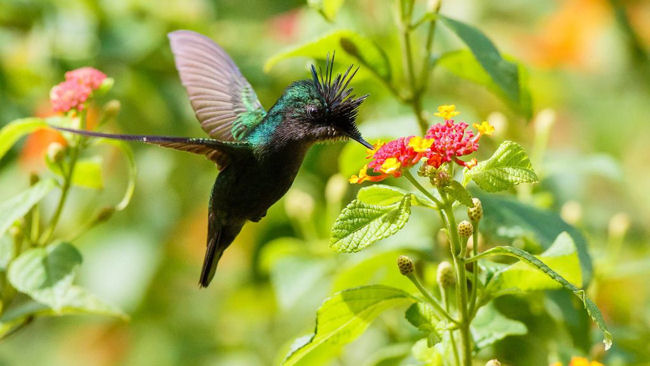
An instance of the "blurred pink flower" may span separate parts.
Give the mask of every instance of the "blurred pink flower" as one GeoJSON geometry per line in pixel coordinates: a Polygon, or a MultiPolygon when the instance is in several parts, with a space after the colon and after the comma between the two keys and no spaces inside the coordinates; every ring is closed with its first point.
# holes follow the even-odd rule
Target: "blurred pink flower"
{"type": "Polygon", "coordinates": [[[106,75],[100,71],[94,68],[90,67],[83,67],[81,68],[66,72],[65,77],[66,81],[73,80],[82,85],[84,85],[94,90],[98,89],[102,83],[106,79],[106,75]]]}
{"type": "Polygon", "coordinates": [[[93,90],[88,86],[80,83],[76,80],[66,80],[53,87],[50,92],[50,99],[53,111],[58,112],[66,112],[72,109],[83,109],[83,103],[87,100],[93,90]]]}

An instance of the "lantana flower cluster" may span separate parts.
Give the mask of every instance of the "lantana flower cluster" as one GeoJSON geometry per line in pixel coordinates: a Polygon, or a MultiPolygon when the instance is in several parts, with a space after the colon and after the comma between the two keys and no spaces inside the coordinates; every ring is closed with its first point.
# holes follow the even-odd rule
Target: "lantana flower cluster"
{"type": "Polygon", "coordinates": [[[67,112],[73,109],[79,110],[83,109],[84,104],[91,95],[93,91],[98,90],[106,78],[106,75],[100,71],[91,67],[84,67],[66,72],[65,77],[66,80],[53,87],[50,92],[50,100],[52,105],[52,109],[56,112],[67,112]]]}
{"type": "Polygon", "coordinates": [[[435,115],[443,118],[444,122],[433,125],[429,128],[424,137],[416,136],[401,137],[386,143],[378,142],[373,150],[369,150],[367,158],[372,160],[361,169],[358,175],[354,175],[348,180],[352,183],[361,183],[367,181],[377,182],[389,177],[400,177],[403,170],[422,162],[437,169],[443,164],[452,162],[471,169],[477,162],[475,158],[468,161],[461,160],[460,157],[471,154],[477,150],[480,137],[484,135],[491,135],[495,129],[487,122],[473,125],[477,132],[466,129],[470,126],[464,122],[455,122],[452,118],[459,114],[454,105],[444,105],[439,107],[435,115]]]}

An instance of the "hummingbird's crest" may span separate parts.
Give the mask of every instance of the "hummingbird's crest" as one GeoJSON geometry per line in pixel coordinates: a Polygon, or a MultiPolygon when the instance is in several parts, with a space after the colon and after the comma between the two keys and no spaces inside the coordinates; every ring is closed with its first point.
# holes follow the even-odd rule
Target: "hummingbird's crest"
{"type": "Polygon", "coordinates": [[[360,68],[351,64],[343,74],[339,74],[333,79],[333,70],[335,54],[333,51],[331,59],[328,53],[326,60],[325,72],[319,67],[318,73],[313,63],[311,67],[312,79],[317,91],[322,98],[326,107],[320,111],[328,114],[336,120],[354,120],[357,114],[359,105],[367,98],[367,94],[357,98],[353,95],[351,95],[353,88],[348,88],[350,82],[360,68]]]}

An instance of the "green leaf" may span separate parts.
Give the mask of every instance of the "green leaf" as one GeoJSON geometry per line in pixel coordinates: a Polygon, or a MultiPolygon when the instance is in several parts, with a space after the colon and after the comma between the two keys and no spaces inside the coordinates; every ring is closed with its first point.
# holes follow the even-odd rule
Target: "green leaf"
{"type": "Polygon", "coordinates": [[[456,180],[452,180],[451,183],[443,188],[443,191],[460,203],[468,207],[473,207],[474,205],[472,200],[472,196],[462,184],[456,180]]]}
{"type": "Polygon", "coordinates": [[[464,170],[465,181],[472,180],[482,189],[489,192],[495,192],[509,189],[515,185],[523,183],[533,183],[538,181],[537,175],[535,174],[528,156],[522,146],[512,141],[504,141],[490,158],[477,164],[474,168],[464,170]]]}
{"type": "Polygon", "coordinates": [[[346,207],[342,211],[336,220],[332,229],[332,235],[330,241],[330,247],[339,252],[356,252],[379,240],[386,238],[397,233],[400,229],[404,227],[410,216],[411,200],[411,195],[407,193],[400,202],[387,206],[370,205],[358,200],[354,200],[346,207]]]}
{"type": "MultiPolygon", "coordinates": [[[[494,296],[499,296],[504,294],[531,291],[561,288],[560,284],[547,276],[535,268],[523,262],[518,262],[496,273],[493,279],[489,283],[486,290],[494,296]]],[[[579,260],[574,242],[568,233],[564,232],[558,236],[553,245],[540,255],[536,257],[542,261],[552,269],[568,281],[577,286],[581,286],[582,280],[579,260]]]]}
{"type": "Polygon", "coordinates": [[[492,302],[479,309],[471,325],[470,329],[475,343],[474,346],[479,350],[491,345],[504,338],[511,335],[523,335],[527,333],[527,328],[524,323],[504,317],[494,306],[492,302]]]}
{"type": "Polygon", "coordinates": [[[475,57],[496,84],[511,101],[520,101],[519,77],[519,70],[517,64],[504,60],[495,46],[481,31],[474,27],[454,19],[438,15],[439,20],[450,29],[468,46],[475,57]]]}
{"type": "Polygon", "coordinates": [[[558,236],[565,231],[572,237],[578,252],[583,280],[582,285],[586,288],[592,276],[592,264],[586,240],[579,230],[563,221],[559,215],[553,212],[541,210],[533,206],[521,203],[509,197],[482,193],[477,190],[473,193],[480,199],[484,210],[484,217],[481,222],[481,230],[498,240],[511,240],[523,237],[532,237],[545,249],[550,247],[558,236]]]}
{"type": "Polygon", "coordinates": [[[414,326],[419,329],[425,331],[430,331],[435,330],[435,324],[439,321],[436,317],[433,308],[429,304],[422,302],[418,302],[411,305],[407,310],[405,314],[406,319],[414,326]]]}
{"type": "Polygon", "coordinates": [[[47,127],[46,123],[43,119],[37,118],[26,118],[13,121],[0,129],[0,160],[15,143],[19,139],[23,136],[32,132],[38,129],[47,127]]]}
{"type": "Polygon", "coordinates": [[[324,54],[324,50],[335,50],[343,52],[337,52],[336,59],[344,63],[351,62],[358,62],[371,71],[378,77],[387,81],[391,80],[391,68],[387,57],[384,51],[372,40],[353,31],[347,30],[340,30],[313,41],[289,50],[281,52],[268,59],[264,66],[265,73],[269,71],[280,61],[294,57],[309,57],[315,59],[323,59],[324,54]]]}
{"type": "Polygon", "coordinates": [[[84,313],[90,313],[117,316],[124,316],[120,311],[102,302],[84,289],[72,284],[75,275],[75,271],[82,261],[81,255],[75,247],[67,243],[56,243],[43,248],[28,249],[12,261],[8,269],[7,278],[16,289],[28,295],[37,301],[50,307],[55,314],[84,313]]]}
{"type": "Polygon", "coordinates": [[[608,330],[601,313],[598,308],[586,295],[585,291],[576,287],[559,274],[554,271],[543,262],[534,256],[527,252],[518,248],[506,246],[498,246],[490,249],[472,258],[476,260],[490,256],[500,255],[511,256],[516,258],[541,271],[555,281],[559,283],[566,289],[570,291],[582,301],[584,307],[591,318],[601,330],[604,334],[604,338],[603,342],[606,350],[610,348],[612,343],[612,335],[608,330]]]}
{"type": "Polygon", "coordinates": [[[0,204],[0,237],[3,236],[7,229],[17,220],[27,214],[29,210],[57,185],[53,179],[47,179],[38,182],[27,190],[0,204]]]}
{"type": "Polygon", "coordinates": [[[344,2],[344,0],[308,0],[308,5],[316,10],[323,15],[324,18],[329,21],[333,21],[344,2]]]}
{"type": "Polygon", "coordinates": [[[362,334],[373,320],[383,312],[388,309],[407,305],[415,301],[413,297],[400,289],[374,285],[345,290],[337,293],[326,299],[317,312],[316,329],[310,339],[294,349],[286,358],[283,365],[293,365],[310,353],[323,347],[332,348],[337,348],[352,341],[362,334]]]}
{"type": "Polygon", "coordinates": [[[96,156],[91,158],[78,160],[75,166],[72,179],[72,184],[82,187],[94,189],[102,189],[103,185],[102,170],[101,171],[102,160],[100,156],[96,156]]]}
{"type": "Polygon", "coordinates": [[[411,195],[412,199],[412,205],[436,208],[435,204],[425,197],[421,195],[410,192],[403,189],[391,186],[379,184],[375,184],[370,186],[364,187],[357,193],[357,199],[367,204],[383,206],[390,206],[403,200],[405,195],[411,195]]]}
{"type": "Polygon", "coordinates": [[[528,119],[532,118],[532,105],[528,80],[528,72],[523,64],[513,59],[512,57],[504,56],[505,59],[517,65],[518,78],[519,84],[519,99],[511,99],[500,87],[485,70],[470,50],[457,50],[445,53],[437,60],[436,64],[442,66],[452,73],[457,76],[485,87],[491,92],[500,97],[505,103],[528,119]]]}

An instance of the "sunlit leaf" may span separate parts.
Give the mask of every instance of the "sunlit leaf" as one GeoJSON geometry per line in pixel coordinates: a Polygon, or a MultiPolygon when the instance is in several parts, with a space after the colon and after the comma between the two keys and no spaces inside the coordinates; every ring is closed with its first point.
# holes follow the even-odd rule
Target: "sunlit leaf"
{"type": "Polygon", "coordinates": [[[400,202],[387,206],[370,205],[358,200],[352,201],[341,213],[334,224],[330,241],[330,247],[339,252],[356,252],[379,240],[383,239],[397,233],[400,229],[404,227],[410,216],[411,201],[412,201],[411,195],[405,195],[400,202]]]}
{"type": "Polygon", "coordinates": [[[511,141],[504,141],[489,159],[481,162],[471,169],[464,169],[465,181],[471,179],[482,189],[489,192],[495,192],[509,189],[515,185],[523,183],[532,183],[537,182],[538,178],[533,169],[527,154],[521,145],[511,141]]]}
{"type": "Polygon", "coordinates": [[[500,313],[494,306],[492,302],[479,309],[474,319],[471,324],[471,331],[474,342],[474,346],[479,350],[488,346],[510,335],[522,335],[527,333],[527,329],[526,325],[518,321],[507,318],[500,313]]]}
{"type": "Polygon", "coordinates": [[[485,70],[470,50],[458,50],[445,53],[437,60],[436,64],[445,68],[455,75],[462,78],[483,86],[493,93],[500,97],[505,103],[528,119],[532,116],[532,109],[530,92],[528,82],[528,73],[524,65],[516,61],[510,57],[504,56],[505,59],[517,65],[519,88],[519,98],[515,100],[509,97],[485,70]]]}
{"type": "Polygon", "coordinates": [[[27,212],[56,186],[55,180],[47,179],[38,182],[25,191],[16,195],[7,201],[0,203],[0,237],[3,236],[7,229],[17,220],[27,214],[27,212]]]}
{"type": "MultiPolygon", "coordinates": [[[[489,283],[486,290],[494,296],[511,293],[562,288],[561,284],[555,281],[537,269],[523,262],[518,262],[496,273],[494,277],[489,283]]],[[[552,246],[543,253],[537,257],[552,269],[568,281],[577,286],[581,286],[582,282],[580,264],[575,245],[572,239],[568,233],[563,232],[556,239],[552,246]]]]}
{"type": "Polygon", "coordinates": [[[501,55],[493,43],[479,30],[472,26],[454,19],[438,15],[439,20],[456,34],[470,49],[476,59],[508,98],[508,99],[516,102],[520,100],[519,77],[518,79],[519,70],[517,64],[505,60],[501,55]]]}
{"type": "Polygon", "coordinates": [[[5,126],[0,131],[0,159],[4,156],[9,149],[23,136],[41,128],[47,127],[46,122],[40,118],[26,118],[24,119],[19,119],[11,122],[5,126]]]}
{"type": "Polygon", "coordinates": [[[46,247],[28,249],[11,262],[7,274],[7,278],[16,289],[28,295],[37,301],[48,306],[57,314],[72,313],[88,313],[118,316],[124,316],[121,312],[113,307],[104,303],[84,289],[72,284],[75,275],[75,271],[82,261],[81,255],[75,247],[67,243],[56,243],[46,247]]]}
{"type": "Polygon", "coordinates": [[[370,70],[377,76],[385,80],[391,80],[391,68],[387,57],[383,50],[372,40],[349,30],[340,30],[325,36],[319,39],[302,45],[287,51],[280,52],[268,59],[264,66],[264,70],[267,72],[271,69],[279,62],[286,59],[294,57],[306,57],[323,60],[328,51],[333,50],[339,51],[336,55],[336,59],[346,63],[350,61],[359,63],[370,70]]]}
{"type": "Polygon", "coordinates": [[[562,285],[562,287],[570,291],[582,301],[584,307],[591,318],[601,330],[604,336],[603,342],[607,350],[612,346],[612,336],[607,327],[600,311],[596,305],[586,295],[585,291],[572,284],[559,274],[554,271],[543,262],[531,254],[525,251],[515,247],[503,246],[498,246],[481,253],[473,258],[478,259],[490,256],[502,255],[507,256],[512,256],[541,271],[555,281],[562,285]]]}
{"type": "Polygon", "coordinates": [[[425,197],[415,193],[409,192],[403,189],[391,186],[379,184],[375,184],[370,186],[364,187],[357,193],[357,199],[367,204],[383,206],[388,206],[399,202],[403,200],[404,196],[408,194],[412,196],[412,205],[430,207],[435,207],[435,204],[425,197]]]}
{"type": "Polygon", "coordinates": [[[584,287],[589,283],[592,273],[592,263],[588,250],[586,240],[579,230],[563,221],[557,213],[542,210],[530,205],[525,204],[506,196],[486,194],[476,190],[475,194],[481,200],[484,211],[484,217],[481,222],[481,230],[487,233],[496,239],[509,240],[530,236],[545,249],[550,247],[557,237],[565,230],[571,236],[577,249],[580,262],[584,287]]]}
{"type": "Polygon", "coordinates": [[[343,6],[344,0],[308,0],[308,5],[313,8],[320,12],[328,21],[333,21],[338,13],[339,9],[343,6]]]}
{"type": "Polygon", "coordinates": [[[383,312],[388,309],[407,305],[415,301],[413,297],[402,290],[385,286],[378,286],[374,285],[345,290],[337,293],[325,300],[317,312],[316,329],[310,339],[304,339],[287,357],[282,365],[294,365],[308,354],[322,347],[339,347],[352,341],[362,334],[373,320],[383,312]]]}

